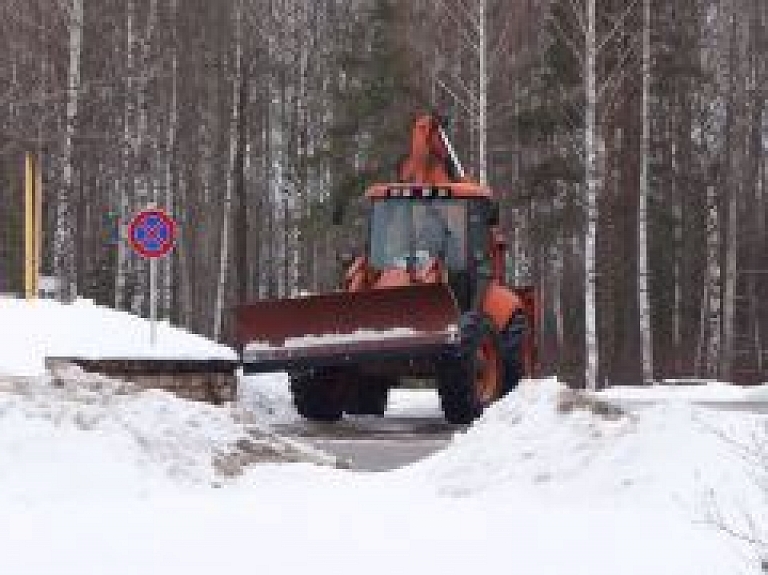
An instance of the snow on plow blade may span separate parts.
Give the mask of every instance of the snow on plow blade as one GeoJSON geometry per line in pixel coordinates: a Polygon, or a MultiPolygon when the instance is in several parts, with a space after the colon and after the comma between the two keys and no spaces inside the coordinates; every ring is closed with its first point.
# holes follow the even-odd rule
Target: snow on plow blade
{"type": "Polygon", "coordinates": [[[383,362],[409,364],[450,352],[457,345],[459,312],[451,290],[446,285],[417,285],[357,292],[339,292],[286,299],[262,301],[238,307],[236,314],[236,339],[242,350],[242,360],[245,373],[304,369],[312,367],[339,365],[371,366],[383,362]]]}

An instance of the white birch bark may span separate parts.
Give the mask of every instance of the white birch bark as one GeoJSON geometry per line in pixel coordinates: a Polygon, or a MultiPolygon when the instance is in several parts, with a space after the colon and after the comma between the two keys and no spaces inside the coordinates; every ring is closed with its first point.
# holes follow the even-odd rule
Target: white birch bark
{"type": "MultiPolygon", "coordinates": [[[[679,171],[678,166],[678,150],[673,141],[671,153],[672,169],[672,195],[674,200],[674,277],[673,335],[676,376],[680,374],[683,362],[682,353],[682,282],[681,263],[683,239],[683,200],[678,184],[679,171]]],[[[672,135],[668,133],[668,141],[672,141],[672,135]]]]}
{"type": "MultiPolygon", "coordinates": [[[[173,188],[174,182],[173,177],[176,149],[176,139],[178,120],[178,60],[176,27],[177,7],[177,0],[171,0],[170,5],[171,17],[173,22],[171,56],[171,96],[167,137],[167,145],[165,171],[165,197],[164,202],[167,213],[174,215],[174,204],[175,196],[173,188]]],[[[162,276],[162,313],[164,318],[170,318],[172,307],[173,269],[172,264],[174,255],[170,254],[163,259],[162,276]]]]}
{"type": "MultiPolygon", "coordinates": [[[[155,201],[153,179],[150,175],[148,166],[142,160],[143,151],[149,140],[148,127],[147,92],[151,74],[148,63],[157,14],[157,0],[150,0],[146,27],[141,39],[140,61],[136,95],[138,113],[136,134],[133,151],[134,157],[134,181],[136,197],[139,209],[144,209],[155,201]]],[[[140,288],[136,290],[133,305],[133,312],[140,315],[145,305],[145,293],[152,291],[149,285],[149,271],[147,263],[144,259],[138,259],[136,267],[137,276],[143,280],[140,288]]]]}
{"type": "MultiPolygon", "coordinates": [[[[734,306],[736,284],[738,251],[737,246],[738,237],[737,232],[738,227],[739,195],[741,191],[741,185],[734,182],[730,191],[728,211],[728,222],[726,243],[724,289],[723,294],[723,345],[721,357],[721,376],[727,378],[732,376],[731,370],[734,348],[734,326],[735,304],[734,306]]],[[[735,178],[741,178],[740,172],[734,172],[735,178]]]]}
{"type": "Polygon", "coordinates": [[[649,289],[648,230],[648,215],[650,152],[650,109],[651,55],[650,33],[651,19],[651,9],[650,0],[644,0],[643,10],[644,16],[643,33],[642,86],[642,131],[641,152],[642,158],[639,205],[638,222],[638,302],[641,343],[641,357],[643,381],[649,384],[653,379],[653,368],[651,311],[649,289]]]}
{"type": "Polygon", "coordinates": [[[486,7],[487,0],[477,0],[478,12],[477,18],[479,63],[478,106],[478,139],[479,161],[479,182],[484,185],[488,184],[487,161],[487,129],[488,89],[487,48],[488,44],[487,37],[488,28],[487,24],[486,7]]]}
{"type": "Polygon", "coordinates": [[[706,306],[707,342],[704,360],[705,368],[705,374],[710,377],[718,378],[721,352],[721,285],[720,252],[721,246],[719,214],[716,195],[714,186],[709,186],[707,193],[707,251],[706,306]]]}
{"type": "Polygon", "coordinates": [[[69,6],[68,31],[68,73],[64,155],[63,170],[63,187],[57,197],[55,242],[54,249],[56,274],[60,282],[58,297],[65,301],[71,300],[76,294],[75,244],[74,197],[74,181],[73,150],[81,87],[81,59],[83,39],[84,11],[84,0],[73,0],[69,6]]]}
{"type": "Polygon", "coordinates": [[[597,158],[598,145],[597,140],[597,106],[596,65],[597,55],[596,32],[596,0],[587,0],[586,63],[586,97],[587,103],[585,127],[586,131],[586,197],[587,223],[585,239],[585,335],[586,369],[585,378],[587,389],[595,391],[598,387],[598,340],[596,316],[596,239],[598,214],[597,201],[600,183],[599,178],[597,158]]]}
{"type": "MultiPolygon", "coordinates": [[[[131,102],[133,70],[134,24],[133,18],[135,5],[133,0],[128,0],[126,25],[127,31],[126,62],[127,77],[126,81],[127,95],[125,102],[123,124],[123,177],[120,187],[120,224],[123,231],[130,214],[131,207],[128,195],[128,180],[132,171],[131,160],[133,153],[133,144],[131,127],[132,123],[132,106],[131,102]]],[[[128,246],[125,238],[121,236],[118,245],[117,264],[116,268],[115,309],[123,309],[125,298],[126,277],[128,273],[128,268],[130,263],[128,246]]]]}
{"type": "Polygon", "coordinates": [[[745,156],[748,130],[746,129],[747,115],[745,96],[745,72],[743,66],[748,49],[748,35],[742,31],[742,25],[738,20],[741,11],[744,7],[736,0],[731,5],[729,70],[728,133],[727,137],[730,159],[728,178],[728,219],[725,242],[725,270],[723,286],[723,345],[721,357],[721,377],[731,378],[735,343],[735,305],[739,250],[739,229],[738,225],[744,191],[745,156]]]}
{"type": "Polygon", "coordinates": [[[213,339],[219,341],[221,337],[223,306],[227,282],[229,265],[230,235],[230,216],[231,218],[235,162],[237,146],[237,129],[240,109],[239,105],[242,50],[242,2],[238,1],[235,13],[235,72],[232,77],[232,109],[229,127],[229,168],[227,172],[226,186],[220,244],[219,267],[215,305],[213,339]]]}
{"type": "MultiPolygon", "coordinates": [[[[476,0],[464,4],[452,5],[442,0],[437,0],[436,7],[442,19],[454,26],[459,48],[452,65],[443,66],[439,59],[433,68],[433,78],[431,83],[433,102],[437,97],[438,89],[446,93],[461,112],[471,119],[472,128],[469,132],[469,148],[474,170],[478,180],[484,185],[488,183],[488,140],[490,79],[496,75],[501,61],[506,57],[511,57],[506,50],[505,40],[510,24],[510,18],[488,22],[489,0],[476,0]],[[498,33],[492,34],[491,29],[498,33]]],[[[452,52],[457,49],[452,46],[448,49],[452,52]]],[[[451,37],[449,44],[457,40],[451,37]]]]}

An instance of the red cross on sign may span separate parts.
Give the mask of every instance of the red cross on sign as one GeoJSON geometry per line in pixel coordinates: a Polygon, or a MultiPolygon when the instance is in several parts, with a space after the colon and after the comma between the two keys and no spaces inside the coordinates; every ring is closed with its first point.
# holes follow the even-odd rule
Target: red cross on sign
{"type": "Polygon", "coordinates": [[[162,210],[156,209],[148,209],[140,212],[130,221],[128,228],[128,238],[131,245],[138,254],[145,258],[156,258],[164,256],[172,250],[175,241],[176,231],[176,222],[162,210]]]}

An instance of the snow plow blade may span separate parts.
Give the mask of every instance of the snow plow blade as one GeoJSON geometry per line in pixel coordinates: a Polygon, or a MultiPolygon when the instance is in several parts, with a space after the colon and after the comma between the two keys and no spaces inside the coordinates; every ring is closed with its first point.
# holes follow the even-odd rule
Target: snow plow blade
{"type": "Polygon", "coordinates": [[[420,375],[428,371],[431,363],[444,354],[455,352],[458,341],[458,325],[459,311],[452,293],[447,286],[437,284],[398,287],[358,292],[343,292],[258,302],[238,307],[236,314],[236,339],[240,347],[244,373],[302,370],[319,367],[338,366],[353,367],[362,373],[395,373],[401,375],[420,375]]]}

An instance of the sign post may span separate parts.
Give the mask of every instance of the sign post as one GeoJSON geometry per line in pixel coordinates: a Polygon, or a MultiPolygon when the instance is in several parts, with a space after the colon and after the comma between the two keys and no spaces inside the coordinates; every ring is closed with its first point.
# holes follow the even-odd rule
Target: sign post
{"type": "Polygon", "coordinates": [[[153,347],[156,343],[157,303],[157,259],[166,255],[173,249],[176,235],[176,222],[161,209],[151,207],[136,214],[129,224],[128,229],[128,239],[135,252],[140,256],[149,260],[150,272],[150,317],[151,325],[150,340],[153,347]]]}

